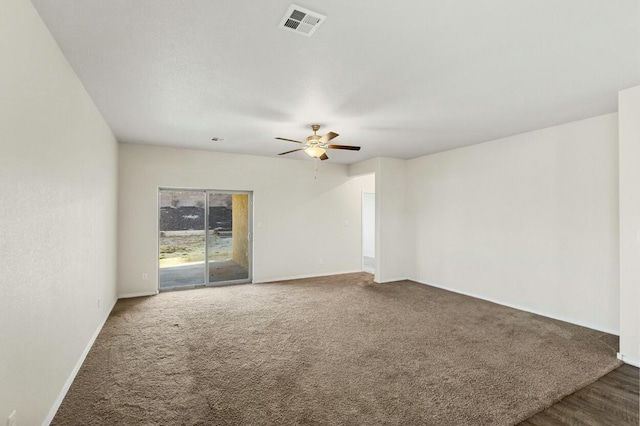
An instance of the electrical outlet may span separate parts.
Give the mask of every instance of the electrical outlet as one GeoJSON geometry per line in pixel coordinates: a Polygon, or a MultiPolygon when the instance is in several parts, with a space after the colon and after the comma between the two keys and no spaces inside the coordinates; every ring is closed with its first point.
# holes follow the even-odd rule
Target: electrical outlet
{"type": "Polygon", "coordinates": [[[7,419],[7,426],[17,426],[17,419],[16,412],[15,409],[7,419]]]}
{"type": "Polygon", "coordinates": [[[101,298],[98,298],[98,308],[102,307],[101,306],[101,298]]]}
{"type": "Polygon", "coordinates": [[[324,259],[323,258],[319,258],[318,260],[319,264],[323,265],[322,264],[324,263],[324,259]]]}
{"type": "Polygon", "coordinates": [[[147,279],[148,281],[148,273],[142,273],[142,280],[146,281],[147,279]]]}

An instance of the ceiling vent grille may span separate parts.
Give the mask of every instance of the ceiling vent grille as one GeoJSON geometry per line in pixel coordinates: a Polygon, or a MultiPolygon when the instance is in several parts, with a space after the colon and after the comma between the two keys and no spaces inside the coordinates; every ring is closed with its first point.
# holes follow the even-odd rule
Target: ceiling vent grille
{"type": "Polygon", "coordinates": [[[286,30],[296,32],[296,33],[310,37],[325,20],[326,16],[309,10],[296,5],[292,4],[287,11],[281,22],[280,27],[286,30]]]}

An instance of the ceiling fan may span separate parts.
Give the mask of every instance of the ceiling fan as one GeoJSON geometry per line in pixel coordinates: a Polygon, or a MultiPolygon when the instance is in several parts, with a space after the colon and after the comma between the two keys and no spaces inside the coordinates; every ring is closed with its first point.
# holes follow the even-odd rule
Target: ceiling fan
{"type": "Polygon", "coordinates": [[[313,158],[318,158],[321,160],[326,160],[329,158],[326,154],[326,150],[331,149],[336,149],[357,151],[361,150],[359,146],[337,145],[329,144],[329,141],[340,135],[334,132],[330,132],[323,136],[317,135],[317,131],[320,129],[320,125],[314,124],[310,126],[314,133],[314,134],[307,137],[305,142],[285,138],[277,137],[275,139],[287,141],[302,144],[304,147],[277,154],[279,155],[283,155],[298,151],[304,150],[306,154],[313,158]]]}

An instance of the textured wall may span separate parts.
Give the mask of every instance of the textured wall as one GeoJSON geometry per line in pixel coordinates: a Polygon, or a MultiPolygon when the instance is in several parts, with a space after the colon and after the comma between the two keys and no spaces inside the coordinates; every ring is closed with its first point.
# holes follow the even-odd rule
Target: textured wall
{"type": "Polygon", "coordinates": [[[619,328],[618,241],[618,126],[616,114],[609,114],[411,160],[408,171],[410,209],[416,236],[416,276],[418,280],[599,329],[617,333],[619,328]]]}
{"type": "Polygon", "coordinates": [[[353,178],[347,175],[347,166],[328,162],[319,163],[316,180],[313,161],[275,158],[127,144],[119,144],[119,210],[118,275],[119,293],[126,295],[155,292],[157,288],[157,200],[158,188],[211,188],[235,191],[253,191],[254,212],[253,245],[253,276],[254,282],[361,270],[361,192],[373,187],[374,176],[353,178]]]}
{"type": "Polygon", "coordinates": [[[375,184],[370,192],[375,192],[375,281],[381,283],[395,281],[413,277],[415,268],[415,258],[414,254],[415,240],[415,235],[408,208],[411,194],[406,193],[407,182],[406,177],[407,160],[388,158],[375,158],[361,162],[352,164],[348,168],[350,176],[374,176],[375,184]]]}
{"type": "Polygon", "coordinates": [[[117,144],[113,135],[30,2],[26,0],[2,0],[0,6],[0,195],[0,424],[4,423],[12,411],[17,410],[18,425],[38,425],[44,422],[90,341],[115,301],[116,293],[115,276],[117,144]]]}
{"type": "Polygon", "coordinates": [[[620,176],[620,221],[619,234],[620,266],[620,325],[621,329],[620,340],[620,353],[636,366],[640,364],[640,86],[620,92],[619,102],[620,148],[619,154],[620,176]]]}

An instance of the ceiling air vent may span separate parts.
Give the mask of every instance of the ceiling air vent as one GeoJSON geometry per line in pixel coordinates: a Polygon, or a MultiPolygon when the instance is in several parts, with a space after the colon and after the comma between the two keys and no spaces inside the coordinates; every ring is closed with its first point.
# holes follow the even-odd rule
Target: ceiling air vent
{"type": "Polygon", "coordinates": [[[310,37],[322,23],[327,16],[309,10],[293,4],[289,8],[280,24],[281,28],[291,31],[310,37]]]}

